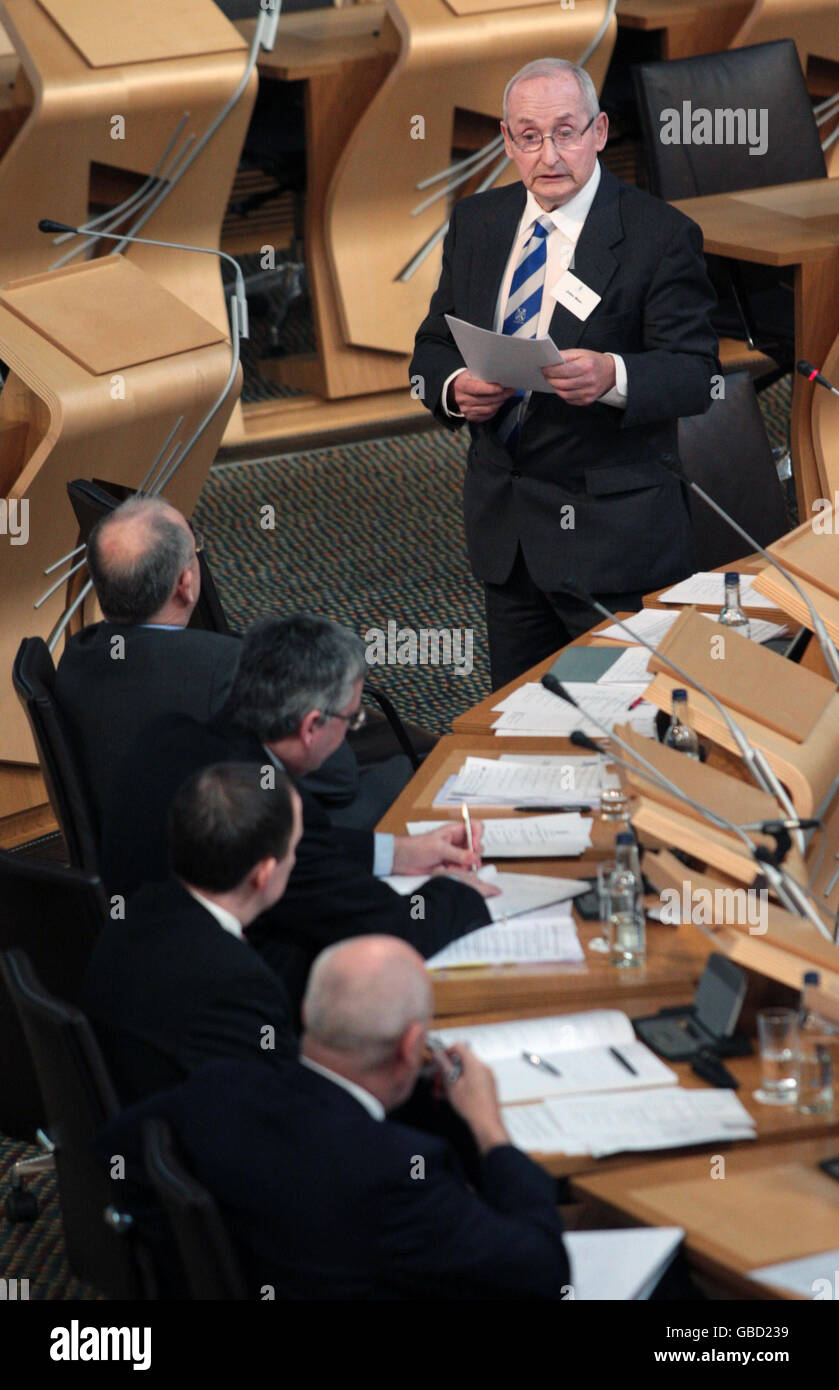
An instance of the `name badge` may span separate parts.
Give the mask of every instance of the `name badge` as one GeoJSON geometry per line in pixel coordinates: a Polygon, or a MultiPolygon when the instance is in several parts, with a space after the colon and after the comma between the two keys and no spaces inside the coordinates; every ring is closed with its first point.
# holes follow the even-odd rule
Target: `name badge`
{"type": "Polygon", "coordinates": [[[550,292],[557,301],[581,320],[586,320],[602,298],[568,269],[562,276],[550,292]]]}

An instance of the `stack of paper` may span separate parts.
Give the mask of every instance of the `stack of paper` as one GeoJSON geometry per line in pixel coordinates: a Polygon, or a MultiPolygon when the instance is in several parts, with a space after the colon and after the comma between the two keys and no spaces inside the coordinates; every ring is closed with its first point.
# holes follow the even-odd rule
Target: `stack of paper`
{"type": "MultiPolygon", "coordinates": [[[[590,890],[588,881],[527,874],[498,872],[494,865],[485,865],[476,877],[496,885],[501,891],[499,895],[485,899],[492,921],[502,922],[525,913],[534,913],[551,905],[563,902],[590,890]]],[[[401,895],[406,896],[421,892],[422,885],[428,881],[428,875],[392,875],[381,880],[401,895]]]]}
{"type": "MultiPolygon", "coordinates": [[[[592,820],[575,813],[560,813],[518,818],[497,818],[484,820],[481,853],[484,859],[510,858],[568,858],[580,855],[592,845],[591,832],[592,820]]],[[[408,835],[420,835],[451,823],[450,821],[408,822],[407,829],[408,835]]]]}
{"type": "Polygon", "coordinates": [[[571,1284],[575,1301],[634,1301],[648,1299],[673,1259],[684,1237],[684,1229],[676,1227],[567,1232],[563,1238],[571,1268],[571,1284]]]}
{"type": "Polygon", "coordinates": [[[801,1257],[749,1271],[750,1277],[759,1281],[811,1299],[834,1299],[837,1285],[837,1272],[839,1268],[839,1250],[834,1248],[817,1254],[801,1257]]]}
{"type": "Polygon", "coordinates": [[[440,1031],[439,1035],[448,1047],[464,1041],[493,1070],[501,1104],[550,1096],[596,1092],[635,1090],[649,1086],[674,1085],[677,1075],[642,1043],[636,1040],[628,1016],[616,1010],[600,1010],[579,1014],[532,1019],[528,1018],[440,1031]],[[546,1065],[535,1065],[527,1059],[536,1056],[546,1065]]]}
{"type": "Polygon", "coordinates": [[[654,1150],[705,1143],[756,1138],[755,1122],[732,1091],[723,1089],[693,1090],[670,1086],[662,1090],[545,1100],[538,1104],[505,1106],[503,1120],[513,1143],[528,1152],[605,1155],[621,1152],[654,1150]]]}
{"type": "MultiPolygon", "coordinates": [[[[667,603],[715,605],[718,609],[722,609],[724,598],[724,574],[720,572],[699,571],[662,593],[659,602],[667,603]]],[[[755,591],[752,581],[753,576],[743,573],[740,577],[740,589],[741,601],[744,608],[771,609],[777,607],[773,600],[755,591]]]]}
{"type": "Polygon", "coordinates": [[[577,729],[592,737],[604,737],[601,728],[586,718],[583,711],[590,713],[607,729],[616,723],[628,723],[638,732],[650,737],[654,735],[655,707],[645,702],[636,708],[632,708],[649,682],[649,677],[641,684],[567,684],[565,688],[581,707],[576,708],[556,697],[538,683],[526,683],[492,708],[500,714],[491,727],[496,735],[539,737],[567,737],[577,729]]]}
{"type": "MultiPolygon", "coordinates": [[[[654,609],[645,609],[625,619],[625,627],[630,628],[632,633],[656,648],[684,610],[666,611],[654,609]]],[[[788,634],[788,627],[752,617],[750,621],[750,639],[759,643],[770,641],[788,634]]],[[[624,628],[615,623],[597,634],[597,638],[604,638],[624,644],[632,640],[624,628]]],[[[704,617],[714,621],[715,614],[703,613],[704,617]]]]}
{"type": "Polygon", "coordinates": [[[526,914],[509,923],[492,924],[460,938],[427,961],[429,970],[472,966],[547,963],[577,963],[584,960],[584,953],[578,939],[570,905],[564,905],[549,916],[526,914]]]}
{"type": "Polygon", "coordinates": [[[597,805],[599,801],[599,760],[595,757],[568,756],[564,757],[502,755],[500,759],[468,757],[457,774],[447,780],[435,799],[434,806],[466,805],[473,807],[488,805],[513,807],[573,804],[597,805]]]}

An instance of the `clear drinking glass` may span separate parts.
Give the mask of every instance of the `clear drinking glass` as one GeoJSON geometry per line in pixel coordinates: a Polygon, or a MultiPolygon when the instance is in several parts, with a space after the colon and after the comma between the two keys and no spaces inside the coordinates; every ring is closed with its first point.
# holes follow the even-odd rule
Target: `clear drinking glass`
{"type": "Polygon", "coordinates": [[[612,822],[628,822],[630,811],[628,794],[621,782],[617,764],[604,757],[600,761],[599,770],[600,814],[602,819],[612,822]]]}
{"type": "Polygon", "coordinates": [[[834,1063],[834,1052],[837,1042],[836,1034],[803,1028],[799,1030],[797,1058],[797,1102],[799,1112],[803,1114],[824,1114],[832,1112],[834,1104],[833,1073],[834,1063]]]}
{"type": "Polygon", "coordinates": [[[796,1103],[798,1091],[798,1037],[797,1014],[793,1009],[772,1008],[758,1012],[757,1020],[761,1065],[761,1084],[753,1097],[761,1103],[775,1105],[792,1105],[796,1103]]]}

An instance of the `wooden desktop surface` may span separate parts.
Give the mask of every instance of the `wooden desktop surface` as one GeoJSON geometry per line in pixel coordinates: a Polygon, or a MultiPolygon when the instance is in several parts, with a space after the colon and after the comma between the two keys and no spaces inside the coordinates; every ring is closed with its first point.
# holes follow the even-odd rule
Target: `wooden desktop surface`
{"type": "Polygon", "coordinates": [[[774,266],[803,263],[829,255],[839,244],[839,180],[825,178],[673,201],[673,205],[699,224],[702,230],[706,252],[774,266]]]}
{"type": "MultiPolygon", "coordinates": [[[[380,35],[386,7],[381,4],[364,4],[281,15],[274,50],[260,53],[258,67],[261,76],[277,80],[290,81],[325,75],[328,71],[344,64],[378,56],[381,51],[380,35]]],[[[250,43],[256,20],[242,20],[235,26],[250,43]]]]}
{"type": "Polygon", "coordinates": [[[622,1224],[677,1225],[686,1229],[685,1249],[693,1268],[710,1276],[729,1296],[753,1298],[794,1297],[748,1279],[749,1270],[839,1246],[839,1194],[835,1181],[818,1169],[818,1163],[839,1153],[839,1138],[835,1129],[832,1137],[802,1137],[792,1142],[739,1144],[713,1147],[726,1160],[724,1177],[713,1178],[711,1155],[706,1152],[589,1173],[571,1180],[574,1195],[609,1221],[622,1224]]]}

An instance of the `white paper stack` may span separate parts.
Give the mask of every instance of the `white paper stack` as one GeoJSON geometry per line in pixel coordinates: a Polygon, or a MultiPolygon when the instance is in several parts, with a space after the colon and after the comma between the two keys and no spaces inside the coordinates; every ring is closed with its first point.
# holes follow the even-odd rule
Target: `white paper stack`
{"type": "Polygon", "coordinates": [[[565,683],[565,688],[582,708],[576,708],[556,697],[538,683],[525,683],[493,708],[499,716],[492,725],[495,735],[538,737],[568,737],[574,730],[580,730],[591,737],[603,737],[602,729],[585,717],[583,710],[590,712],[608,729],[615,723],[627,723],[639,733],[653,737],[656,709],[646,701],[636,708],[631,708],[649,684],[649,677],[642,683],[602,685],[597,683],[565,683]]]}
{"type": "MultiPolygon", "coordinates": [[[[591,818],[575,813],[559,813],[517,818],[496,818],[484,820],[481,853],[484,859],[512,858],[516,859],[537,858],[569,858],[580,855],[591,846],[591,818]]],[[[450,821],[408,822],[407,829],[408,835],[419,835],[451,823],[450,821]]]]}
{"type": "Polygon", "coordinates": [[[545,1100],[538,1104],[505,1106],[503,1120],[513,1143],[528,1152],[587,1154],[598,1157],[620,1152],[655,1150],[706,1143],[756,1138],[755,1122],[731,1089],[684,1089],[670,1085],[660,1090],[545,1100]]]}
{"type": "Polygon", "coordinates": [[[837,1285],[837,1272],[839,1268],[839,1249],[833,1248],[817,1254],[806,1256],[751,1270],[750,1277],[764,1283],[813,1299],[819,1296],[821,1300],[834,1298],[837,1285]]]}
{"type": "MultiPolygon", "coordinates": [[[[625,626],[656,648],[684,610],[666,611],[654,609],[644,609],[625,620],[625,626]]],[[[787,626],[752,617],[750,621],[750,639],[759,643],[765,642],[788,634],[787,626]]],[[[621,625],[613,624],[597,634],[598,638],[604,638],[624,644],[633,640],[621,625]]],[[[715,614],[703,613],[703,617],[714,620],[715,614]]],[[[614,671],[614,667],[607,674],[607,678],[614,671]]]]}
{"type": "Polygon", "coordinates": [[[468,757],[456,775],[448,779],[435,799],[434,806],[450,806],[465,803],[470,807],[490,806],[511,807],[534,805],[588,804],[595,807],[599,802],[599,760],[592,756],[532,756],[503,755],[499,758],[468,757]]]}
{"type": "Polygon", "coordinates": [[[673,1259],[684,1237],[684,1229],[676,1227],[652,1227],[565,1233],[563,1238],[571,1268],[571,1284],[575,1301],[619,1301],[648,1299],[673,1259]]]}
{"type": "MultiPolygon", "coordinates": [[[[714,605],[721,609],[724,601],[724,573],[717,571],[699,571],[661,594],[659,601],[665,603],[714,605]]],[[[740,588],[741,602],[744,608],[771,609],[777,606],[773,600],[756,591],[752,582],[753,576],[743,573],[740,577],[740,588]]]]}
{"type": "MultiPolygon", "coordinates": [[[[485,865],[476,877],[500,887],[500,894],[486,899],[487,908],[494,922],[501,922],[525,913],[535,913],[545,908],[568,900],[589,890],[588,881],[538,875],[498,872],[495,865],[485,865]]],[[[381,879],[403,897],[421,892],[422,885],[429,881],[429,875],[392,875],[381,879]]]]}
{"type": "Polygon", "coordinates": [[[527,914],[507,923],[494,923],[462,937],[428,960],[427,965],[431,970],[470,966],[548,963],[579,963],[585,959],[579,940],[569,903],[553,910],[552,915],[527,914]]]}

